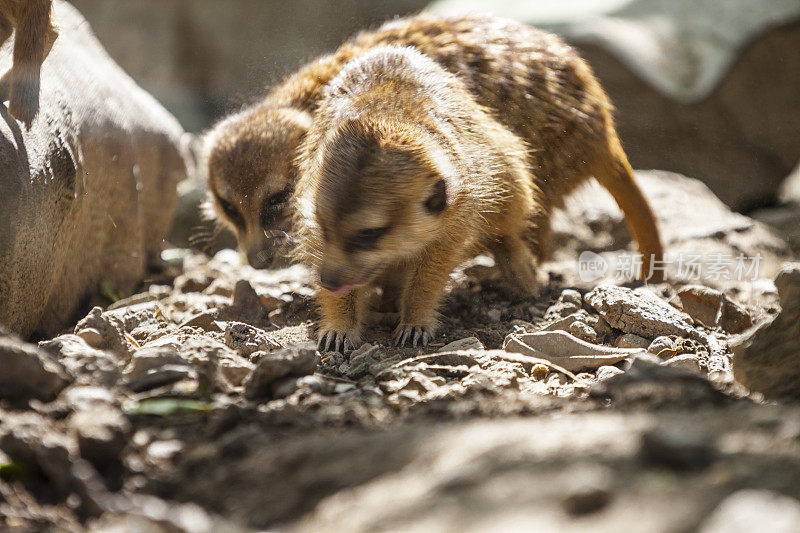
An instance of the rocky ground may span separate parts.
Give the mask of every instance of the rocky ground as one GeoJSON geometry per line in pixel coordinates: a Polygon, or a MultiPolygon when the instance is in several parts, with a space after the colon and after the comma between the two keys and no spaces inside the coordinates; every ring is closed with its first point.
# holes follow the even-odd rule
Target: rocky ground
{"type": "Polygon", "coordinates": [[[586,189],[555,221],[555,259],[541,267],[542,295],[534,301],[517,301],[495,280],[490,258],[479,257],[454,274],[442,312],[442,330],[431,347],[398,349],[389,346],[390,325],[375,324],[362,347],[346,355],[314,352],[312,291],[309,272],[301,266],[263,272],[242,265],[237,254],[227,249],[212,256],[175,249],[164,252],[164,265],[135,296],[117,300],[112,287],[71,331],[33,345],[0,334],[0,529],[125,531],[370,530],[503,530],[578,531],[795,531],[800,518],[800,405],[751,392],[733,379],[732,352],[747,344],[753,328],[773,320],[800,286],[788,246],[765,226],[728,211],[698,182],[667,173],[642,173],[640,179],[659,216],[673,262],[695,250],[704,269],[698,279],[668,269],[668,283],[643,286],[622,276],[630,242],[617,209],[595,189],[586,189]],[[760,258],[758,272],[722,271],[717,254],[760,258]],[[603,267],[598,275],[576,268],[577,251],[590,251],[589,263],[603,267]]]}

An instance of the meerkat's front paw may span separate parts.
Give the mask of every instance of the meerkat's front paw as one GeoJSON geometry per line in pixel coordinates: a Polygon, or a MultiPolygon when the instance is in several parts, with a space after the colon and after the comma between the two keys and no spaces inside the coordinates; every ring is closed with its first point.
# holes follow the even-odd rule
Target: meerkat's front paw
{"type": "Polygon", "coordinates": [[[321,329],[318,333],[318,341],[317,350],[321,353],[333,351],[343,353],[347,351],[351,351],[356,347],[361,344],[361,337],[358,330],[352,329],[347,331],[334,329],[321,329]]]}
{"type": "Polygon", "coordinates": [[[435,331],[435,327],[431,325],[414,325],[401,323],[395,330],[393,335],[394,345],[401,347],[405,346],[408,341],[413,347],[422,346],[426,346],[433,338],[435,331]]]}

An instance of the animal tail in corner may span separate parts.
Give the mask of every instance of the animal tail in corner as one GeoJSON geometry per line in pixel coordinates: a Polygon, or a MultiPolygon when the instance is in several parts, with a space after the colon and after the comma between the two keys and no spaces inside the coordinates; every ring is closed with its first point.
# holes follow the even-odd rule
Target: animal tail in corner
{"type": "Polygon", "coordinates": [[[642,256],[640,279],[650,282],[663,282],[664,271],[656,266],[663,263],[663,247],[656,219],[648,202],[635,180],[632,168],[618,140],[614,134],[609,153],[610,157],[595,169],[595,176],[604,188],[609,191],[621,209],[631,231],[638,244],[639,250],[642,256]]]}

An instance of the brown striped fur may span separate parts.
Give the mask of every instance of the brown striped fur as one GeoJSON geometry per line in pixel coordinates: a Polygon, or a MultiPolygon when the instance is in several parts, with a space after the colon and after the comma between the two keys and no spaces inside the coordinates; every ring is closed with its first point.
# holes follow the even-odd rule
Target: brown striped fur
{"type": "Polygon", "coordinates": [[[299,179],[296,186],[298,256],[315,267],[321,285],[317,295],[321,308],[320,351],[359,344],[371,290],[377,286],[399,304],[400,322],[395,332],[396,343],[428,344],[436,328],[436,310],[451,270],[478,250],[491,248],[510,282],[523,292],[536,290],[535,263],[529,240],[542,198],[527,165],[527,146],[473,99],[461,81],[412,47],[376,47],[347,64],[327,88],[298,156],[299,179]]]}
{"type": "Polygon", "coordinates": [[[325,87],[346,62],[379,45],[413,46],[459,77],[478,103],[489,108],[497,119],[531,146],[528,162],[543,195],[533,237],[538,258],[547,257],[550,212],[561,205],[568,194],[593,175],[611,192],[623,211],[644,257],[642,272],[647,275],[651,258],[661,259],[662,248],[654,217],[634,180],[632,171],[615,131],[611,104],[587,64],[557,36],[515,22],[488,15],[444,17],[423,13],[416,16],[395,20],[373,31],[363,32],[341,46],[336,52],[308,64],[273,89],[262,102],[221,122],[208,135],[207,154],[212,202],[221,219],[235,229],[241,248],[256,266],[266,266],[280,249],[279,239],[291,214],[291,206],[281,202],[277,208],[269,208],[275,198],[282,199],[295,184],[296,170],[288,165],[295,158],[297,142],[305,133],[325,87]],[[224,215],[220,201],[239,212],[238,221],[224,215]],[[275,215],[264,221],[260,214],[265,208],[275,215]]]}

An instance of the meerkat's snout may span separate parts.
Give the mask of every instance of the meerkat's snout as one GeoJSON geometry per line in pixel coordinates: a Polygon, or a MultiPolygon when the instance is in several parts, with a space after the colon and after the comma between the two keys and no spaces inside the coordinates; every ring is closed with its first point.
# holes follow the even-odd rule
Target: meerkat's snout
{"type": "Polygon", "coordinates": [[[208,166],[208,180],[212,210],[208,214],[222,222],[236,233],[239,251],[253,268],[267,268],[284,264],[289,251],[291,223],[290,202],[296,179],[296,171],[292,159],[283,155],[293,152],[311,125],[308,113],[285,109],[267,109],[255,108],[229,118],[214,127],[206,136],[205,159],[208,166]]]}
{"type": "MultiPolygon", "coordinates": [[[[416,256],[437,234],[440,226],[438,220],[448,204],[447,186],[437,163],[421,156],[420,139],[423,135],[413,132],[412,139],[383,139],[378,133],[367,130],[356,132],[356,138],[347,135],[333,139],[323,157],[327,162],[321,184],[326,194],[317,194],[314,217],[320,227],[321,244],[318,255],[317,270],[320,287],[335,296],[342,296],[363,285],[371,283],[386,267],[416,256]]],[[[342,130],[351,135],[353,131],[346,125],[342,130]]]]}

